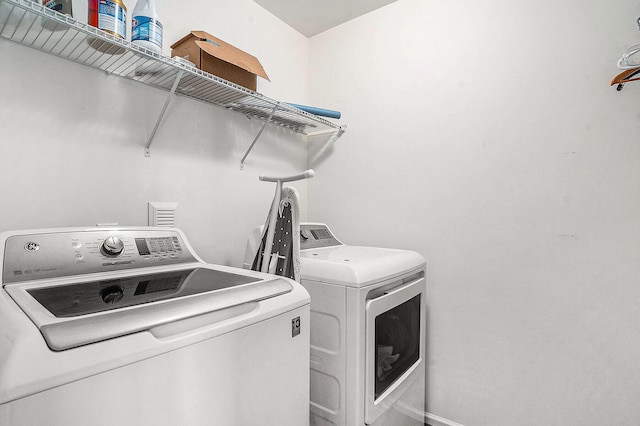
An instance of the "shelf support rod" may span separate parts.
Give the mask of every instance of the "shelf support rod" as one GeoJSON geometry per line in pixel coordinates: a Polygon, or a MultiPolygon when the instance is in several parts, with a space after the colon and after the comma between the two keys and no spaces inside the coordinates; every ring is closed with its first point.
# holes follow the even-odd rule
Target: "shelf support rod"
{"type": "MultiPolygon", "coordinates": [[[[338,129],[333,131],[333,133],[325,144],[313,157],[309,162],[311,164],[320,158],[323,154],[329,150],[342,135],[347,129],[347,125],[341,125],[338,129]]],[[[319,131],[321,132],[309,133],[308,136],[314,136],[322,134],[327,131],[319,131]]]]}
{"type": "Polygon", "coordinates": [[[145,147],[145,156],[150,157],[150,147],[152,143],[156,133],[162,121],[168,107],[168,106],[176,91],[179,83],[185,72],[182,68],[178,73],[171,89],[164,104],[156,123],[148,140],[145,147]]]}
{"type": "Polygon", "coordinates": [[[240,165],[240,169],[243,170],[244,168],[244,163],[247,157],[260,137],[266,126],[272,119],[278,107],[278,104],[275,104],[267,119],[264,122],[261,128],[241,160],[240,165]]]}

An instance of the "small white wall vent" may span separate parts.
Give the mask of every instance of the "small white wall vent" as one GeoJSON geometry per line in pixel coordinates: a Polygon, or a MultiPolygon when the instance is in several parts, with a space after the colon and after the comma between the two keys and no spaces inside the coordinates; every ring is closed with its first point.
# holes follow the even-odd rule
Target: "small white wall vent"
{"type": "Polygon", "coordinates": [[[175,213],[178,203],[164,202],[148,202],[148,226],[175,227],[175,213]]]}

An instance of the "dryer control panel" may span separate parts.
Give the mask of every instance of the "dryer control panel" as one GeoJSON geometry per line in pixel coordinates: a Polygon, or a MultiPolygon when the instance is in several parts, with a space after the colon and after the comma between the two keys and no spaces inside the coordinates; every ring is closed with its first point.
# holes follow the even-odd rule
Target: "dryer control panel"
{"type": "Polygon", "coordinates": [[[174,264],[196,262],[197,260],[190,251],[181,233],[173,229],[141,228],[139,229],[100,229],[72,230],[65,232],[51,232],[16,234],[7,237],[4,246],[2,283],[7,284],[42,279],[57,278],[83,274],[174,264]]]}
{"type": "Polygon", "coordinates": [[[300,223],[300,232],[301,236],[300,247],[301,250],[343,245],[333,234],[326,224],[314,223],[300,223]]]}

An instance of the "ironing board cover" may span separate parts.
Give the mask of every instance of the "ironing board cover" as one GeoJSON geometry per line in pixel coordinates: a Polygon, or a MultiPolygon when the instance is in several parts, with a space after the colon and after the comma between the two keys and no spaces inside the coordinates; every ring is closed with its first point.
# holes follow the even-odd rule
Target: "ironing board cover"
{"type": "Polygon", "coordinates": [[[299,282],[300,270],[300,246],[299,201],[297,191],[291,187],[283,187],[281,198],[277,212],[272,212],[273,206],[270,210],[262,233],[261,242],[252,265],[252,269],[260,272],[263,262],[269,262],[269,273],[293,279],[299,282]],[[274,233],[271,259],[264,259],[267,236],[269,232],[274,233]],[[278,214],[275,229],[269,229],[270,218],[274,214],[278,214]]]}

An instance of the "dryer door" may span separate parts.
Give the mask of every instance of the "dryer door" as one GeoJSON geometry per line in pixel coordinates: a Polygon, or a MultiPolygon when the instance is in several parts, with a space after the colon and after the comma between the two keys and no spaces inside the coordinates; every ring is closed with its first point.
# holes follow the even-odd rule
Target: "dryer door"
{"type": "Polygon", "coordinates": [[[425,279],[421,276],[366,302],[366,323],[365,422],[370,425],[404,395],[418,377],[425,354],[425,333],[426,319],[425,296],[425,279]]]}

